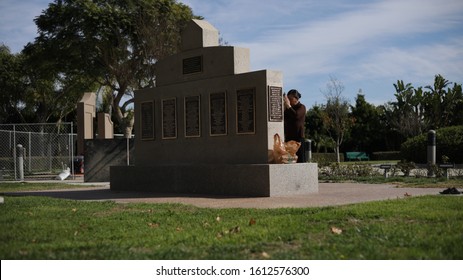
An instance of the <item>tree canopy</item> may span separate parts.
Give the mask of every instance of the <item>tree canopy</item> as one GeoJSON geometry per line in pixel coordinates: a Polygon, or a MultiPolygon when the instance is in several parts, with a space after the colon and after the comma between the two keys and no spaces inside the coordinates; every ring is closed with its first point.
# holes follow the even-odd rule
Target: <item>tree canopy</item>
{"type": "Polygon", "coordinates": [[[108,95],[111,104],[112,114],[116,123],[120,125],[125,135],[130,135],[133,124],[133,116],[130,111],[133,100],[133,91],[144,87],[155,86],[154,65],[160,59],[177,51],[180,45],[180,33],[188,21],[193,18],[192,10],[187,6],[172,0],[54,0],[42,14],[35,19],[38,30],[38,36],[33,43],[27,45],[24,52],[31,60],[43,65],[39,68],[53,69],[62,85],[75,84],[83,81],[87,82],[88,90],[93,90],[95,82],[100,88],[107,88],[108,95]]]}
{"type": "Polygon", "coordinates": [[[400,150],[401,144],[408,139],[425,133],[431,129],[463,125],[463,102],[462,85],[448,81],[441,75],[435,75],[433,85],[415,87],[410,83],[399,80],[393,85],[395,90],[395,99],[383,105],[376,106],[367,102],[365,95],[361,91],[357,96],[354,105],[350,105],[341,95],[344,89],[341,82],[331,77],[325,93],[326,104],[317,104],[308,109],[306,121],[306,130],[309,138],[315,141],[314,145],[318,151],[322,148],[337,151],[363,151],[370,152],[400,150]]]}
{"type": "Polygon", "coordinates": [[[10,49],[4,45],[0,45],[0,104],[1,108],[0,113],[0,123],[19,122],[23,122],[24,119],[20,113],[20,108],[24,105],[20,103],[22,94],[25,90],[26,84],[23,78],[22,71],[23,73],[23,56],[11,54],[10,49]]]}
{"type": "Polygon", "coordinates": [[[345,136],[352,123],[352,119],[349,115],[349,104],[342,94],[345,88],[342,82],[331,76],[329,84],[328,82],[325,93],[326,103],[322,114],[324,127],[327,133],[334,142],[335,144],[335,150],[337,162],[340,162],[340,148],[345,138],[345,136]]]}

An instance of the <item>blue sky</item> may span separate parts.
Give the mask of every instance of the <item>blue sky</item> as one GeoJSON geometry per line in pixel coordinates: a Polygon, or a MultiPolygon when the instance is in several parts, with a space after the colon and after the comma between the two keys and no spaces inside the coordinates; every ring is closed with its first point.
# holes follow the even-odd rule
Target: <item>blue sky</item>
{"type": "MultiPolygon", "coordinates": [[[[321,90],[325,90],[331,75],[346,85],[343,94],[353,104],[360,88],[368,102],[378,105],[394,99],[394,84],[399,79],[418,87],[432,84],[436,74],[441,74],[452,82],[463,83],[463,0],[457,0],[293,0],[289,1],[275,0],[182,0],[198,15],[202,16],[219,30],[221,35],[230,45],[249,48],[251,52],[251,70],[268,69],[282,71],[284,78],[284,91],[295,88],[303,94],[302,102],[309,106],[326,102],[321,90]]],[[[0,42],[6,44],[14,52],[19,52],[26,43],[34,40],[36,29],[33,19],[46,9],[50,0],[0,0],[0,42]]]]}

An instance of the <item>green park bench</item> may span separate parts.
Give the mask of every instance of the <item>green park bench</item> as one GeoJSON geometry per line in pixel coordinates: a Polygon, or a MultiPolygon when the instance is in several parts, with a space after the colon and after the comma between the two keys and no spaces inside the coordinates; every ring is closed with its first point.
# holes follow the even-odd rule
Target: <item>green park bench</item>
{"type": "Polygon", "coordinates": [[[366,160],[368,161],[370,159],[366,152],[346,152],[346,160],[349,161],[359,161],[366,160]]]}

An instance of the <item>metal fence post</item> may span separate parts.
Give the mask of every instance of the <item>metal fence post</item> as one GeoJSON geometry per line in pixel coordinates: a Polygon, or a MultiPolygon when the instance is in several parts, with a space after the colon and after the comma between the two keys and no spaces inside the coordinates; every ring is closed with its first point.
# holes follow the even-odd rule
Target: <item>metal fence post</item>
{"type": "Polygon", "coordinates": [[[17,164],[16,147],[16,127],[17,126],[13,125],[13,142],[10,148],[13,152],[13,158],[14,168],[14,172],[15,180],[17,180],[18,179],[17,174],[17,164]]]}
{"type": "Polygon", "coordinates": [[[74,149],[73,132],[73,127],[71,123],[71,132],[69,136],[68,134],[68,139],[69,151],[68,153],[70,157],[71,161],[71,169],[72,179],[75,179],[75,175],[74,158],[74,149]]]}
{"type": "Polygon", "coordinates": [[[22,145],[20,144],[19,143],[16,147],[17,151],[16,154],[17,158],[18,172],[18,177],[20,181],[24,181],[24,149],[22,145]]]}
{"type": "Polygon", "coordinates": [[[130,164],[130,139],[128,136],[126,139],[126,146],[127,162],[127,166],[131,165],[130,164]]]}
{"type": "MultiPolygon", "coordinates": [[[[28,143],[29,145],[28,149],[29,153],[32,153],[31,152],[32,150],[32,136],[31,138],[32,133],[30,132],[27,134],[29,135],[29,139],[28,143]]],[[[32,172],[31,165],[32,158],[31,154],[30,154],[29,154],[28,159],[28,171],[29,173],[32,172]]]]}

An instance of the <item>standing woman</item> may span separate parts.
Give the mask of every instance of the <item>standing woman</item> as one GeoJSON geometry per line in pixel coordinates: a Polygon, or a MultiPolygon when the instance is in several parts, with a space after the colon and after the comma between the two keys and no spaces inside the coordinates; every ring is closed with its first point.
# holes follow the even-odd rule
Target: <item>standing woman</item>
{"type": "Polygon", "coordinates": [[[305,125],[306,107],[298,100],[301,98],[301,94],[295,89],[291,89],[284,97],[284,104],[285,108],[284,115],[284,122],[285,142],[293,140],[301,143],[301,146],[297,153],[298,158],[297,162],[305,162],[305,153],[304,148],[305,135],[304,133],[305,125]]]}

